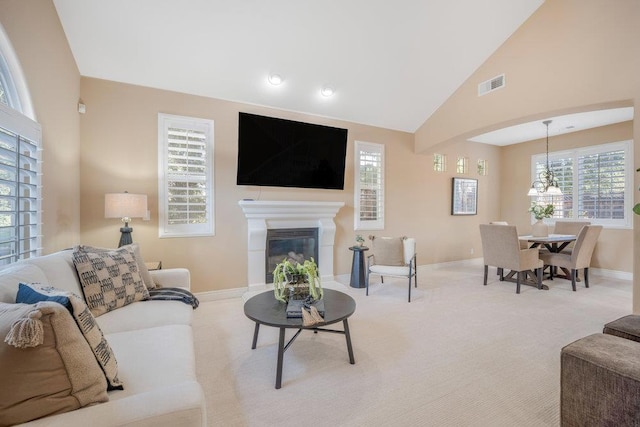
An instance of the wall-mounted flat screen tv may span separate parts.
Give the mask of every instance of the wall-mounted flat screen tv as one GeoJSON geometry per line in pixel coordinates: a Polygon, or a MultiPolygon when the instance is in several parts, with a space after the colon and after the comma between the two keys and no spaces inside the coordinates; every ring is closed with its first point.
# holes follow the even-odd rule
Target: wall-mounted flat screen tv
{"type": "Polygon", "coordinates": [[[347,129],[318,125],[240,112],[239,117],[237,184],[242,185],[311,188],[326,189],[344,189],[345,160],[347,143],[347,129]]]}

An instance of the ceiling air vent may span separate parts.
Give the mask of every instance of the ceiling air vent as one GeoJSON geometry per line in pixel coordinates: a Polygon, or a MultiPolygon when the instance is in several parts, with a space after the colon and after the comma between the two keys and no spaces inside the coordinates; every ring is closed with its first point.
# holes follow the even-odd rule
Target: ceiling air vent
{"type": "Polygon", "coordinates": [[[503,74],[483,82],[478,85],[478,97],[488,93],[501,88],[505,86],[505,75],[503,74]]]}

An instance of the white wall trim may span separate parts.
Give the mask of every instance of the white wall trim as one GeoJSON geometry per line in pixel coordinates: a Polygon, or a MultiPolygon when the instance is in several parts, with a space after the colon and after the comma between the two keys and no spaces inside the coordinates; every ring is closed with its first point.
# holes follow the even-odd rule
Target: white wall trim
{"type": "Polygon", "coordinates": [[[306,228],[318,228],[318,267],[322,274],[322,280],[332,280],[334,273],[334,267],[333,263],[336,226],[334,219],[339,209],[344,206],[344,202],[290,201],[266,201],[240,200],[239,204],[247,220],[247,258],[247,278],[249,290],[253,287],[265,284],[265,268],[266,238],[268,229],[306,228]]]}
{"type": "MultiPolygon", "coordinates": [[[[249,290],[245,287],[197,293],[195,294],[201,302],[212,301],[241,297],[245,300],[257,293],[273,289],[272,285],[261,284],[249,286],[249,290]]],[[[418,265],[418,273],[419,277],[421,271],[426,271],[459,266],[483,266],[483,258],[474,258],[470,259],[432,264],[418,265]]],[[[591,275],[596,275],[600,277],[608,277],[614,279],[633,281],[633,274],[628,272],[596,268],[589,269],[591,275]]],[[[335,275],[335,281],[349,288],[350,274],[335,275]]],[[[479,269],[478,273],[480,278],[482,273],[479,269]]]]}

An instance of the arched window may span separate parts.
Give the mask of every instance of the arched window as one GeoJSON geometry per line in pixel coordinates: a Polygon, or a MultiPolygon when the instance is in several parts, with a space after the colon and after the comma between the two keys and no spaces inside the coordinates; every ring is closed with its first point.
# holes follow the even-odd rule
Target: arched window
{"type": "Polygon", "coordinates": [[[0,103],[1,103],[18,111],[22,112],[22,108],[16,92],[14,83],[6,61],[1,51],[0,52],[0,103]]]}
{"type": "Polygon", "coordinates": [[[34,113],[24,77],[19,63],[4,29],[0,26],[0,267],[24,259],[40,256],[41,247],[41,129],[39,124],[34,121],[34,113]]]}

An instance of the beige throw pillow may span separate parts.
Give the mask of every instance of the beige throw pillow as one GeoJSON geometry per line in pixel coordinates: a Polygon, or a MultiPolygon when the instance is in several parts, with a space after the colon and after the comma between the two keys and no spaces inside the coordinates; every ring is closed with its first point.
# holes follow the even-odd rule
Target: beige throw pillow
{"type": "Polygon", "coordinates": [[[372,252],[374,255],[375,264],[379,265],[396,266],[404,266],[403,238],[383,237],[374,237],[372,241],[372,252]]]}
{"type": "Polygon", "coordinates": [[[71,411],[89,405],[108,401],[106,380],[87,342],[80,332],[69,311],[60,304],[52,302],[42,302],[35,305],[0,303],[0,370],[2,377],[0,388],[0,425],[14,425],[50,415],[71,411]],[[5,342],[5,337],[12,332],[25,334],[19,327],[28,327],[32,322],[41,333],[41,344],[24,348],[17,348],[5,342]]]}
{"type": "Polygon", "coordinates": [[[130,245],[126,245],[133,249],[135,257],[141,277],[147,289],[152,289],[156,288],[156,284],[154,282],[141,254],[140,246],[136,243],[130,245]]]}
{"type": "Polygon", "coordinates": [[[73,259],[82,287],[86,302],[93,315],[97,317],[105,313],[135,302],[148,299],[149,293],[141,278],[132,248],[123,247],[119,249],[107,251],[92,251],[81,245],[74,248],[73,259]]]}

